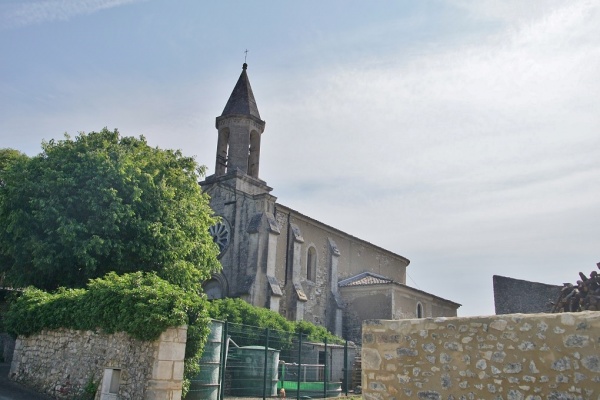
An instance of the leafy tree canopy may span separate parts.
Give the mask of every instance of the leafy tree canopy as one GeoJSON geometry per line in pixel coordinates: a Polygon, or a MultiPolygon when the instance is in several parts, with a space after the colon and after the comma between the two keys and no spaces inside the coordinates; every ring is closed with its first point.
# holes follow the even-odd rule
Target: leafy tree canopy
{"type": "Polygon", "coordinates": [[[5,170],[11,163],[23,158],[27,158],[27,156],[17,150],[8,148],[2,148],[0,151],[0,171],[5,170]]]}
{"type": "MultiPolygon", "coordinates": [[[[16,150],[8,148],[2,148],[0,151],[0,174],[7,170],[12,164],[20,160],[28,158],[26,155],[16,150]]],[[[4,185],[4,183],[1,179],[2,174],[0,176],[0,187],[4,185]]]]}
{"type": "Polygon", "coordinates": [[[220,268],[217,258],[218,250],[207,229],[216,222],[206,195],[201,193],[198,182],[204,171],[192,158],[184,157],[181,152],[150,147],[144,138],[121,137],[117,130],[111,131],[105,128],[101,131],[42,143],[43,153],[30,158],[10,149],[0,149],[0,246],[0,273],[4,271],[6,283],[20,287],[31,285],[48,290],[62,286],[83,288],[89,279],[102,276],[111,271],[119,274],[137,271],[154,271],[161,277],[179,286],[191,288],[220,268]]]}

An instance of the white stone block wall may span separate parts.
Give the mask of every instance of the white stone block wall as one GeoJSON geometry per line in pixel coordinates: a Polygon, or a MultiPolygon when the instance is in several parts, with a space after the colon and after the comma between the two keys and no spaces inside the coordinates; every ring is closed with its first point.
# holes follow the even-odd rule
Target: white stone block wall
{"type": "Polygon", "coordinates": [[[165,330],[158,340],[151,342],[134,339],[123,333],[107,334],[89,331],[79,331],[63,329],[52,331],[44,331],[38,334],[17,339],[9,376],[11,379],[59,399],[73,398],[84,390],[92,381],[98,385],[96,399],[109,398],[101,395],[102,389],[110,387],[109,383],[101,381],[106,375],[105,370],[118,370],[120,375],[117,398],[122,399],[177,400],[181,399],[185,346],[187,339],[187,326],[165,330]]]}
{"type": "Polygon", "coordinates": [[[518,400],[567,400],[600,399],[600,311],[557,314],[515,314],[483,317],[398,320],[370,320],[363,323],[362,372],[363,395],[366,400],[399,399],[454,400],[469,399],[518,400]]]}

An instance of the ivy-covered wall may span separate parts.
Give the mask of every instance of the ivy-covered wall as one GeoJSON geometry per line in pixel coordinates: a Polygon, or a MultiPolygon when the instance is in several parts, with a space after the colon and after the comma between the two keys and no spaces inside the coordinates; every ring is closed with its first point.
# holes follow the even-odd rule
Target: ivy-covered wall
{"type": "Polygon", "coordinates": [[[118,370],[120,375],[117,389],[112,391],[122,400],[128,399],[181,400],[187,327],[176,328],[168,328],[156,341],[144,341],[132,338],[128,334],[121,332],[110,334],[66,329],[46,330],[28,337],[20,336],[17,340],[10,371],[10,378],[16,381],[59,399],[99,399],[103,388],[110,392],[110,384],[102,381],[106,370],[118,370]]]}
{"type": "Polygon", "coordinates": [[[513,314],[484,317],[365,321],[363,327],[362,370],[363,395],[366,400],[399,399],[458,400],[466,399],[523,400],[579,400],[600,398],[600,311],[589,312],[554,314],[513,314]]]}

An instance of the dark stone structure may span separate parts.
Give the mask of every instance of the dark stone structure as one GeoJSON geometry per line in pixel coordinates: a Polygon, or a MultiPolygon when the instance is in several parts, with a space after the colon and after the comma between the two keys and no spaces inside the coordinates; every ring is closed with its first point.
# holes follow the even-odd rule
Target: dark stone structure
{"type": "Polygon", "coordinates": [[[558,298],[562,286],[552,285],[541,283],[522,280],[494,275],[493,280],[495,311],[496,315],[504,314],[521,313],[531,314],[534,313],[547,313],[551,312],[552,306],[549,302],[555,302],[558,298]]]}

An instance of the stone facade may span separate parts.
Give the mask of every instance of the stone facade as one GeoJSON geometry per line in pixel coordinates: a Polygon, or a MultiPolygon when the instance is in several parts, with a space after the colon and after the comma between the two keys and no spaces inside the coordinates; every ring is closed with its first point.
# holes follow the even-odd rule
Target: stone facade
{"type": "Polygon", "coordinates": [[[133,339],[124,333],[106,334],[89,331],[78,331],[63,329],[52,331],[44,331],[35,335],[17,338],[10,374],[11,379],[59,399],[70,399],[81,393],[91,384],[99,384],[95,399],[99,400],[118,399],[176,400],[181,398],[183,374],[183,362],[187,337],[187,327],[166,329],[158,340],[152,342],[133,339]]]}
{"type": "Polygon", "coordinates": [[[203,286],[209,298],[239,297],[256,306],[268,308],[279,313],[290,320],[305,320],[324,326],[332,332],[349,340],[360,342],[361,322],[366,313],[356,312],[352,303],[371,299],[373,305],[390,312],[380,315],[385,318],[412,317],[417,315],[418,302],[423,311],[421,315],[440,316],[456,315],[458,304],[406,286],[406,269],[410,261],[406,258],[313,219],[279,203],[271,193],[272,188],[259,178],[260,146],[266,124],[260,117],[245,65],[221,116],[216,119],[218,138],[215,167],[215,173],[199,184],[211,198],[211,206],[222,222],[210,230],[221,249],[220,261],[224,269],[203,286]],[[365,273],[382,278],[397,288],[391,292],[372,285],[372,280],[361,279],[365,273]],[[344,286],[340,282],[359,278],[362,283],[344,286]],[[368,291],[362,290],[362,286],[371,286],[368,291]]]}
{"type": "Polygon", "coordinates": [[[600,312],[583,312],[558,314],[518,314],[484,317],[458,318],[446,318],[394,321],[377,320],[365,321],[363,328],[362,370],[363,396],[368,400],[412,398],[438,400],[480,399],[525,400],[579,400],[600,398],[600,312]]]}

